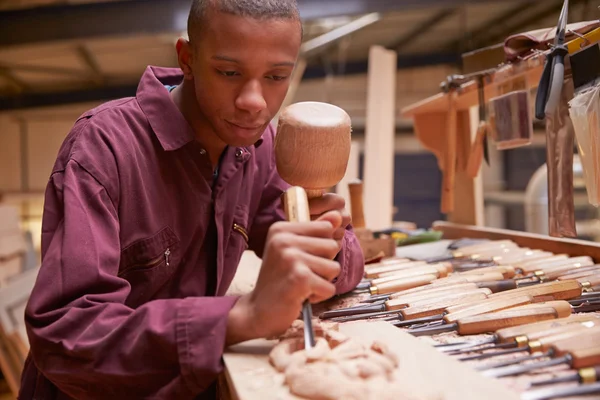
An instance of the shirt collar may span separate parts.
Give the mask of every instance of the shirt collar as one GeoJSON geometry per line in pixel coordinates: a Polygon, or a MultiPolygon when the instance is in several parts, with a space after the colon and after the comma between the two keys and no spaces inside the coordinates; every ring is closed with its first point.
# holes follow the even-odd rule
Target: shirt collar
{"type": "MultiPolygon", "coordinates": [[[[143,74],[137,89],[136,97],[140,105],[161,145],[165,151],[177,150],[195,139],[195,135],[192,128],[171,98],[165,85],[179,85],[183,79],[183,75],[180,69],[149,66],[143,74]]],[[[253,146],[257,148],[263,143],[262,136],[253,146]]]]}
{"type": "Polygon", "coordinates": [[[168,91],[165,85],[175,85],[180,84],[183,79],[183,75],[180,69],[172,68],[165,68],[149,66],[144,73],[140,81],[136,95],[137,100],[140,105],[161,145],[165,151],[170,151],[179,149],[188,143],[194,140],[194,131],[176,105],[171,99],[168,91]]]}

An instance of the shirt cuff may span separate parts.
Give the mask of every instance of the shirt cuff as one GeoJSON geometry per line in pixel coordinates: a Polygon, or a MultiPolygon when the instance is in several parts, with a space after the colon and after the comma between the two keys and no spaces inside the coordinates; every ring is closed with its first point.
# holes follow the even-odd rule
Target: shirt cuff
{"type": "Polygon", "coordinates": [[[192,297],[183,299],[177,310],[176,322],[177,345],[182,377],[188,386],[197,393],[202,393],[211,385],[223,369],[222,357],[225,347],[228,313],[240,297],[224,296],[226,297],[192,297]]]}
{"type": "Polygon", "coordinates": [[[354,289],[361,280],[364,274],[364,256],[358,240],[355,235],[351,230],[346,230],[342,243],[342,248],[335,259],[340,263],[341,271],[337,278],[333,282],[336,287],[336,294],[344,294],[354,289]]]}

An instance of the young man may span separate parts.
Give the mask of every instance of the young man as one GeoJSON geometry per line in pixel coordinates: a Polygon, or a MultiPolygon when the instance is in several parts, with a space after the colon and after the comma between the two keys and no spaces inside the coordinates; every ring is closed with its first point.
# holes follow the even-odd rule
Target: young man
{"type": "Polygon", "coordinates": [[[110,102],[80,116],[62,146],[47,187],[42,235],[43,259],[39,276],[26,310],[26,321],[31,347],[22,378],[20,399],[202,399],[215,397],[214,382],[222,368],[221,357],[225,347],[246,340],[280,334],[300,315],[303,300],[321,301],[354,288],[363,273],[362,253],[349,225],[350,219],[342,198],[331,193],[311,202],[312,223],[285,223],[279,198],[287,186],[276,173],[273,151],[274,130],[269,124],[285,97],[301,43],[301,23],[294,0],[194,0],[189,21],[189,39],[176,43],[180,69],[148,68],[141,79],[136,96],[110,102]],[[243,251],[249,248],[263,258],[262,268],[254,292],[238,298],[225,296],[243,251]]]}

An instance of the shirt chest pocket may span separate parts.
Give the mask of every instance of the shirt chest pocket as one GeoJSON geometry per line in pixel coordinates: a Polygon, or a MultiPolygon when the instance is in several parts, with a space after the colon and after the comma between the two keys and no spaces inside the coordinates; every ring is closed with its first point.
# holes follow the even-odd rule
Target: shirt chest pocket
{"type": "Polygon", "coordinates": [[[170,227],[165,227],[157,233],[147,238],[135,242],[122,251],[120,267],[118,276],[130,282],[131,290],[126,302],[127,306],[135,308],[152,299],[160,289],[172,276],[180,260],[180,241],[170,227]]]}

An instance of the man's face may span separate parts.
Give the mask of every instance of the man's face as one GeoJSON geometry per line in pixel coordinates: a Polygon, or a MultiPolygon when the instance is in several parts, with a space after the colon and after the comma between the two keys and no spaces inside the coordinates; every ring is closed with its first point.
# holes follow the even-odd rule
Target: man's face
{"type": "Polygon", "coordinates": [[[200,38],[191,38],[192,54],[191,66],[194,82],[196,96],[202,118],[208,123],[220,140],[231,146],[249,146],[256,142],[280,108],[289,87],[290,79],[301,45],[301,36],[299,23],[290,19],[268,19],[262,21],[223,13],[213,12],[210,16],[200,35],[200,38]]]}

